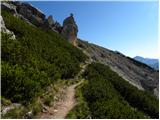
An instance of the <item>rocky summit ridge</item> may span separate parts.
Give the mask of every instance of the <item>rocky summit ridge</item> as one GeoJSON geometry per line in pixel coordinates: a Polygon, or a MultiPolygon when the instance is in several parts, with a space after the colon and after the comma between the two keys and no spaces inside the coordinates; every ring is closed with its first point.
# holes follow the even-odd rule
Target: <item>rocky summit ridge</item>
{"type": "MultiPolygon", "coordinates": [[[[6,1],[2,1],[1,5],[2,9],[3,11],[3,9],[11,13],[15,16],[19,18],[20,18],[25,21],[29,24],[43,29],[49,29],[54,31],[61,35],[68,40],[71,44],[76,45],[77,36],[78,28],[76,24],[74,19],[73,14],[65,19],[63,23],[63,26],[61,26],[61,24],[53,19],[52,15],[48,16],[48,18],[46,18],[46,16],[42,11],[37,8],[34,7],[30,4],[26,2],[15,1],[11,1],[7,2],[6,1]]],[[[3,22],[3,18],[0,20],[3,22]]],[[[5,28],[4,24],[3,24],[3,28],[5,28]]]]}

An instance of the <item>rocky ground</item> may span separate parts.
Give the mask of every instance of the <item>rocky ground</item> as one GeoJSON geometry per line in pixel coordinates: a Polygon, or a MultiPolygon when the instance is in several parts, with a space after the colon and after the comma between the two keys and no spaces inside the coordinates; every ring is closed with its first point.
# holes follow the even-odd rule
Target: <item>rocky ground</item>
{"type": "Polygon", "coordinates": [[[83,41],[79,40],[78,42],[78,46],[83,50],[84,50],[90,55],[93,60],[107,65],[111,67],[111,69],[117,73],[126,80],[138,88],[142,90],[148,90],[154,93],[154,95],[158,97],[159,79],[159,75],[158,77],[159,72],[154,70],[148,66],[139,62],[136,61],[124,55],[117,51],[112,51],[108,49],[83,41]]]}
{"type": "Polygon", "coordinates": [[[75,90],[76,86],[77,86],[83,82],[81,80],[80,82],[72,85],[66,88],[64,94],[63,98],[56,102],[53,106],[49,107],[44,107],[46,108],[46,112],[41,112],[35,117],[38,119],[64,119],[70,110],[76,105],[75,96],[75,90]]]}

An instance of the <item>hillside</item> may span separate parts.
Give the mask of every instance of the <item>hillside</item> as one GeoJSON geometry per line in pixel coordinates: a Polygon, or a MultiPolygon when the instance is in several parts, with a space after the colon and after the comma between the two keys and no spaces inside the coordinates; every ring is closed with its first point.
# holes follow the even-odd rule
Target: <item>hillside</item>
{"type": "Polygon", "coordinates": [[[9,34],[2,33],[2,44],[1,42],[2,48],[1,54],[2,70],[2,76],[1,74],[2,82],[1,80],[2,86],[2,97],[11,100],[12,102],[16,102],[21,103],[25,105],[28,105],[34,101],[36,97],[43,93],[45,91],[46,87],[55,82],[59,79],[65,79],[72,78],[78,73],[80,69],[79,64],[85,61],[87,57],[79,50],[73,46],[66,40],[54,31],[48,30],[47,31],[30,25],[26,23],[26,22],[15,17],[10,13],[6,11],[2,11],[2,15],[5,22],[6,27],[10,30],[15,33],[17,39],[11,39],[9,34]]]}
{"type": "Polygon", "coordinates": [[[72,13],[64,21],[62,26],[58,22],[54,22],[51,16],[47,18],[42,12],[28,3],[18,2],[3,2],[0,20],[1,20],[1,82],[1,112],[2,118],[39,118],[51,118],[49,119],[58,118],[115,118],[131,119],[146,118],[159,118],[158,99],[158,72],[146,65],[131,58],[127,57],[116,51],[112,51],[102,47],[80,40],[77,37],[78,27],[72,13]]]}
{"type": "Polygon", "coordinates": [[[158,77],[159,72],[144,64],[135,60],[124,55],[119,52],[110,50],[84,41],[79,40],[79,44],[78,45],[81,49],[86,51],[94,61],[97,61],[106,65],[110,66],[112,70],[119,74],[120,76],[129,82],[133,85],[142,90],[148,90],[152,92],[158,97],[159,75],[158,77]]]}

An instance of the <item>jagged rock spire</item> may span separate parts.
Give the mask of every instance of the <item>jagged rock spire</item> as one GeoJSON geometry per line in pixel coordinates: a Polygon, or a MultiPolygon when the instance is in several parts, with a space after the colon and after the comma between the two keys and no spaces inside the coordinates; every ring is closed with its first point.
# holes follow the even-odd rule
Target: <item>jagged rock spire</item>
{"type": "Polygon", "coordinates": [[[64,20],[63,25],[62,34],[61,32],[62,36],[64,36],[68,41],[69,39],[69,43],[70,42],[75,46],[76,46],[77,36],[78,28],[74,19],[73,14],[72,12],[69,17],[68,17],[64,20]]]}

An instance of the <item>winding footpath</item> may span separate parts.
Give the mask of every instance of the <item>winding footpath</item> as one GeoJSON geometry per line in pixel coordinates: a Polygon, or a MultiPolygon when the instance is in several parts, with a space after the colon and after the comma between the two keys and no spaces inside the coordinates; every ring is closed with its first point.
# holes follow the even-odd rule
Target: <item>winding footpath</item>
{"type": "Polygon", "coordinates": [[[64,99],[61,100],[56,103],[56,106],[50,107],[48,108],[46,113],[41,112],[36,118],[41,119],[64,119],[70,110],[76,105],[75,96],[75,88],[82,83],[82,81],[78,83],[70,86],[66,89],[66,91],[64,99]]]}
{"type": "MultiPolygon", "coordinates": [[[[69,86],[69,87],[66,88],[64,98],[60,100],[55,103],[57,105],[45,108],[47,109],[47,112],[42,112],[37,115],[36,118],[41,119],[64,119],[71,109],[76,105],[75,92],[76,91],[75,88],[80,85],[83,81],[81,80],[80,82],[69,86]]],[[[92,61],[89,58],[89,61],[85,63],[82,67],[80,71],[74,78],[74,80],[80,79],[79,78],[85,71],[85,70],[87,67],[92,61]]]]}

